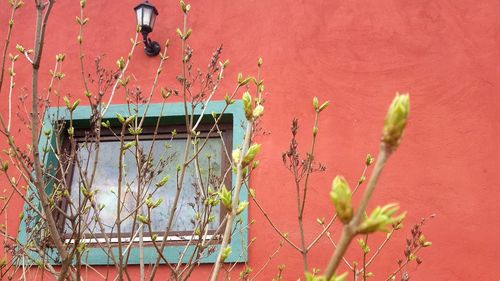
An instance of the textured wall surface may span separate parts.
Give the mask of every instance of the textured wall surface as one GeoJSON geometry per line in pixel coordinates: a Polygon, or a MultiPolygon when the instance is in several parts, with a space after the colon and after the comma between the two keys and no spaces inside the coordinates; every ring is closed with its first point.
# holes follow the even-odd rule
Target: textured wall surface
{"type": "MultiPolygon", "coordinates": [[[[229,58],[231,62],[219,99],[230,89],[238,72],[254,74],[258,57],[264,58],[263,75],[268,93],[263,128],[267,133],[257,139],[263,146],[260,169],[252,175],[251,184],[263,206],[281,230],[290,234],[290,239],[299,243],[293,181],[281,161],[281,153],[288,148],[290,120],[299,118],[302,135],[299,139],[302,151],[308,149],[313,118],[311,100],[314,95],[332,104],[322,115],[319,123],[318,160],[327,165],[327,172],[313,176],[305,214],[306,241],[312,241],[321,229],[315,221],[317,217],[332,217],[333,211],[328,194],[334,175],[343,174],[353,186],[362,172],[365,153],[376,154],[385,111],[396,91],[409,91],[411,95],[411,119],[401,147],[389,162],[375,193],[375,203],[399,202],[409,213],[404,230],[399,232],[370,270],[376,274],[374,280],[384,280],[388,273],[397,267],[396,260],[402,256],[411,225],[432,214],[437,216],[425,226],[426,235],[435,245],[422,253],[423,265],[408,267],[412,280],[498,280],[500,260],[496,243],[500,235],[499,187],[500,177],[497,167],[500,162],[500,126],[496,117],[500,112],[500,2],[492,0],[478,1],[412,0],[348,1],[331,0],[319,1],[249,1],[193,0],[189,26],[194,30],[189,42],[195,52],[194,63],[204,69],[211,53],[220,43],[224,44],[223,58],[229,58]]],[[[93,71],[93,58],[102,54],[104,64],[113,67],[118,56],[126,56],[135,24],[133,10],[136,0],[108,1],[89,0],[85,13],[90,19],[84,35],[85,59],[88,71],[93,71]]],[[[79,13],[78,1],[58,1],[49,20],[44,57],[41,68],[43,91],[57,53],[67,53],[63,71],[67,74],[60,87],[61,95],[83,96],[76,39],[78,27],[74,19],[79,13]]],[[[182,22],[177,1],[154,1],[160,13],[152,38],[161,42],[171,38],[169,57],[160,85],[172,85],[180,67],[180,43],[174,31],[182,22]]],[[[277,247],[280,240],[257,208],[251,203],[249,216],[257,221],[250,229],[250,237],[258,237],[249,251],[250,266],[258,270],[277,247]]],[[[276,265],[286,263],[284,280],[296,280],[302,273],[301,255],[286,245],[257,279],[269,280],[277,273],[276,265]]],[[[33,1],[27,1],[27,6],[19,11],[9,52],[15,53],[15,43],[32,46],[34,19],[33,1]]],[[[158,59],[147,58],[140,49],[134,54],[132,70],[141,88],[149,89],[158,59]]],[[[310,253],[310,267],[324,268],[334,246],[325,237],[310,253]]],[[[16,95],[29,94],[28,65],[24,59],[17,62],[16,95]]],[[[9,225],[13,234],[23,202],[13,202],[9,211],[9,225]]],[[[8,16],[5,3],[0,6],[0,38],[4,39],[8,16]]],[[[1,114],[6,115],[6,84],[3,88],[0,105],[1,114]]],[[[205,280],[208,267],[194,272],[194,280],[205,280]]],[[[357,249],[347,254],[349,261],[359,257],[357,249]]],[[[382,237],[371,239],[373,251],[382,237]]],[[[336,240],[339,233],[337,224],[332,233],[336,240]]],[[[123,102],[123,92],[115,102],[123,102]]],[[[139,268],[130,268],[135,276],[139,268]]],[[[14,126],[21,127],[20,121],[15,121],[14,126]]],[[[164,267],[160,276],[168,273],[164,267]]]]}

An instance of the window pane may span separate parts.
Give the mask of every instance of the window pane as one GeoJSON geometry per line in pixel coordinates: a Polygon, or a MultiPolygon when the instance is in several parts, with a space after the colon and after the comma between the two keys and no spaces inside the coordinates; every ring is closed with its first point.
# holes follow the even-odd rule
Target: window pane
{"type": "MultiPolygon", "coordinates": [[[[153,232],[163,232],[168,221],[170,210],[176,191],[176,166],[181,164],[182,157],[186,143],[185,138],[176,140],[155,140],[152,150],[150,167],[141,171],[142,183],[146,179],[149,184],[141,184],[143,197],[152,194],[153,202],[160,198],[164,201],[160,206],[154,209],[151,216],[153,232]],[[170,175],[170,180],[162,187],[156,188],[156,183],[166,176],[170,175]]],[[[96,201],[99,207],[103,208],[98,217],[104,225],[107,233],[116,233],[116,223],[118,186],[120,143],[114,141],[100,142],[99,157],[92,190],[98,190],[95,196],[96,201]]],[[[194,229],[193,220],[198,208],[202,208],[199,187],[196,183],[196,173],[193,160],[187,168],[182,192],[180,196],[172,231],[190,231],[194,229]]],[[[124,160],[121,202],[124,202],[120,215],[122,220],[128,216],[126,220],[122,221],[121,232],[128,233],[132,232],[133,216],[129,216],[137,207],[138,183],[137,163],[134,155],[135,146],[124,154],[124,160]]],[[[222,144],[220,138],[210,138],[207,144],[199,154],[199,163],[202,182],[206,187],[209,175],[208,167],[210,161],[211,173],[212,178],[219,178],[221,174],[221,166],[222,144]]],[[[80,143],[78,149],[78,159],[82,167],[88,166],[87,172],[90,178],[92,164],[95,159],[95,144],[80,143]]],[[[78,193],[80,179],[77,166],[73,170],[73,179],[71,185],[71,198],[75,205],[84,198],[78,193]]],[[[83,232],[102,233],[94,220],[96,217],[94,211],[90,210],[86,218],[89,227],[83,232]]],[[[146,159],[153,143],[151,140],[142,140],[139,147],[143,150],[143,159],[146,159]]],[[[212,213],[216,219],[209,226],[209,230],[216,230],[221,220],[218,206],[212,213]]],[[[71,233],[70,228],[66,225],[66,232],[71,233]]],[[[145,207],[138,213],[145,213],[145,207]]],[[[190,149],[192,155],[193,148],[191,144],[190,149]]],[[[70,207],[67,212],[71,214],[70,207]]]]}

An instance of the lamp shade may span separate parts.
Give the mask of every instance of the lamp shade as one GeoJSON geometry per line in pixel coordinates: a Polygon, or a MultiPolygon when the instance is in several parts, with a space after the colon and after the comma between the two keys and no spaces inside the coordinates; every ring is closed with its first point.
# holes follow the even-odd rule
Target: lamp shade
{"type": "Polygon", "coordinates": [[[147,1],[146,1],[142,3],[141,3],[134,8],[136,15],[137,25],[141,26],[141,31],[144,32],[148,33],[152,31],[154,27],[155,19],[158,14],[158,12],[155,6],[151,4],[147,1]]]}

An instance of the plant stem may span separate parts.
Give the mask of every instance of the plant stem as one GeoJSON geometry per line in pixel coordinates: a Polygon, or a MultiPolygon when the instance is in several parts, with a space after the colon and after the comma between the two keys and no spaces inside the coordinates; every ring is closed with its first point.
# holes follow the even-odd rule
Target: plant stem
{"type": "Polygon", "coordinates": [[[228,246],[231,235],[232,228],[233,222],[235,218],[239,203],[239,196],[241,188],[243,184],[243,159],[246,154],[250,144],[253,127],[252,121],[247,121],[247,128],[243,145],[240,159],[237,165],[237,173],[235,187],[233,191],[232,198],[232,207],[230,212],[227,216],[229,217],[226,223],[222,244],[221,242],[219,253],[210,279],[212,281],[216,281],[222,265],[223,261],[222,256],[224,249],[228,246]]]}
{"type": "Polygon", "coordinates": [[[365,212],[367,206],[375,189],[378,180],[383,170],[385,164],[393,151],[393,149],[382,142],[380,146],[379,156],[378,157],[372,174],[370,178],[356,213],[351,221],[346,225],[343,228],[339,243],[325,270],[325,274],[326,280],[331,279],[344,255],[351,241],[357,234],[357,229],[365,212]]]}

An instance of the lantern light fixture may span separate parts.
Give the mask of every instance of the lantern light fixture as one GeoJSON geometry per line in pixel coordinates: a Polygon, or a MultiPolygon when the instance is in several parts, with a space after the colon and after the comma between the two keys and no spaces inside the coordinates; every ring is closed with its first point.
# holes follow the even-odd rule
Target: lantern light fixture
{"type": "Polygon", "coordinates": [[[157,8],[146,0],[138,5],[134,8],[136,15],[137,24],[140,28],[143,39],[145,53],[149,56],[154,56],[158,55],[161,49],[159,43],[148,38],[148,34],[153,30],[155,22],[156,17],[158,14],[157,8]]]}

